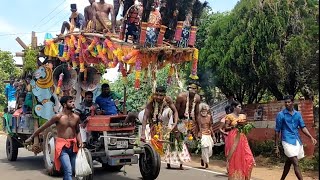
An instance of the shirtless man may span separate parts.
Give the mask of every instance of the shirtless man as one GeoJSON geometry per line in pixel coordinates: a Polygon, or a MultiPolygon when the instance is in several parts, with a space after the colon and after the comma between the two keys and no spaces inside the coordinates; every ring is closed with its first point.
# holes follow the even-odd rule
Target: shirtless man
{"type": "Polygon", "coordinates": [[[175,105],[177,109],[180,121],[182,121],[186,123],[191,120],[192,126],[192,131],[193,135],[197,135],[199,131],[196,124],[198,124],[197,118],[199,114],[199,105],[201,101],[201,97],[197,94],[199,87],[199,86],[198,82],[194,81],[190,81],[188,87],[187,86],[188,91],[180,93],[176,99],[176,101],[175,105]]]}
{"type": "MultiPolygon", "coordinates": [[[[152,125],[156,124],[158,121],[162,121],[162,114],[165,107],[165,106],[169,106],[172,111],[174,115],[174,120],[173,129],[175,128],[178,120],[178,115],[177,110],[174,104],[172,99],[168,96],[166,96],[166,89],[162,86],[158,86],[160,87],[157,87],[155,92],[153,95],[151,100],[147,103],[144,114],[142,122],[142,129],[141,140],[145,142],[146,137],[145,136],[145,132],[147,123],[149,123],[150,129],[152,129],[152,125]]],[[[155,132],[151,132],[151,138],[154,133],[155,132]]]]}
{"type": "Polygon", "coordinates": [[[100,2],[95,2],[93,3],[93,7],[95,12],[94,19],[96,19],[96,23],[95,25],[96,31],[106,31],[104,30],[110,31],[110,25],[112,29],[112,33],[115,33],[116,18],[114,13],[114,9],[112,5],[107,3],[103,0],[100,0],[100,2]],[[111,16],[111,22],[109,19],[109,13],[111,16]]]}
{"type": "MultiPolygon", "coordinates": [[[[195,125],[196,123],[196,119],[199,113],[199,109],[200,97],[197,93],[198,89],[198,84],[195,83],[197,82],[190,82],[188,88],[188,92],[183,92],[179,94],[176,100],[175,106],[178,112],[179,119],[179,123],[178,128],[180,132],[180,133],[184,134],[186,133],[190,134],[191,132],[190,125],[195,125]]],[[[176,164],[178,161],[180,165],[180,169],[183,169],[183,162],[191,161],[190,160],[190,156],[188,151],[184,142],[183,143],[183,153],[179,153],[179,155],[177,156],[174,155],[178,153],[176,152],[172,152],[171,155],[166,154],[165,159],[166,164],[167,162],[167,168],[170,169],[172,163],[176,164]]],[[[196,135],[198,131],[196,129],[197,126],[193,126],[193,134],[196,135]]]]}
{"type": "Polygon", "coordinates": [[[198,127],[200,131],[198,135],[198,137],[201,137],[201,150],[202,154],[201,161],[201,166],[205,166],[205,168],[208,168],[209,160],[209,159],[212,155],[212,150],[214,143],[212,136],[213,137],[214,137],[213,130],[213,126],[212,117],[209,113],[209,107],[206,103],[202,103],[199,105],[200,115],[198,116],[199,126],[200,127],[198,127]]]}
{"type": "Polygon", "coordinates": [[[95,10],[93,6],[93,3],[95,3],[95,0],[89,0],[90,5],[85,7],[84,12],[85,22],[85,26],[87,31],[92,31],[92,29],[95,29],[95,24],[96,20],[94,19],[95,17],[95,10]]]}
{"type": "Polygon", "coordinates": [[[76,114],[72,112],[73,108],[75,107],[73,98],[70,96],[64,96],[60,98],[60,102],[63,107],[63,109],[61,113],[55,115],[48,121],[34,132],[25,142],[27,144],[31,142],[33,138],[39,135],[43,131],[52,125],[56,123],[57,136],[55,139],[55,154],[54,161],[55,167],[59,172],[61,165],[64,172],[63,180],[72,180],[72,172],[74,171],[75,165],[76,154],[78,150],[78,147],[83,147],[83,145],[79,129],[80,117],[76,114]]]}

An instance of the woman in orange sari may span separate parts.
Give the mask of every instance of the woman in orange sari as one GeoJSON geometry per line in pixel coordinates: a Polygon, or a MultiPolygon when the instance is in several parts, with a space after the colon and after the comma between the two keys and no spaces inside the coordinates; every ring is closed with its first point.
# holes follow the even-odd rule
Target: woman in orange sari
{"type": "Polygon", "coordinates": [[[226,116],[225,126],[225,130],[228,131],[228,140],[225,145],[227,159],[228,179],[231,180],[250,180],[253,167],[255,165],[255,161],[247,140],[245,134],[239,132],[237,127],[240,125],[244,125],[246,120],[244,114],[240,114],[241,110],[241,104],[235,101],[231,103],[231,109],[230,109],[232,113],[226,116]]]}

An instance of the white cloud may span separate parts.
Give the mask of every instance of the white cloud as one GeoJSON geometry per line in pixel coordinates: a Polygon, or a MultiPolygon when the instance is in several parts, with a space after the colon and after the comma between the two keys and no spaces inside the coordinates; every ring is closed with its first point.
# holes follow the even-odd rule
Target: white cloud
{"type": "Polygon", "coordinates": [[[9,22],[7,21],[2,17],[0,17],[0,25],[1,23],[0,33],[15,33],[18,28],[17,28],[9,22]]]}

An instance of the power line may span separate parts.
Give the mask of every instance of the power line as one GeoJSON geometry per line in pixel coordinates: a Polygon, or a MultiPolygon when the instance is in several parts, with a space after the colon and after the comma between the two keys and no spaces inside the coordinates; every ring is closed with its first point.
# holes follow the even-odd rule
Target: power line
{"type": "Polygon", "coordinates": [[[45,30],[46,31],[50,30],[50,29],[59,23],[62,23],[63,21],[63,19],[67,18],[69,15],[69,13],[66,13],[57,20],[59,21],[57,21],[50,26],[50,27],[45,30]]]}
{"type": "Polygon", "coordinates": [[[42,23],[42,27],[45,26],[45,25],[56,17],[57,17],[58,14],[59,15],[62,11],[67,10],[65,9],[69,6],[68,5],[64,5],[66,6],[62,9],[54,16],[47,21],[43,24],[42,23]]]}
{"type": "MultiPolygon", "coordinates": [[[[19,35],[23,35],[30,34],[30,32],[26,33],[28,32],[20,32],[22,33],[18,33],[4,34],[0,34],[0,36],[6,36],[19,35]]],[[[60,31],[58,30],[56,31],[49,31],[35,32],[38,33],[44,33],[51,32],[55,32],[60,31]]]]}
{"type": "Polygon", "coordinates": [[[43,18],[35,25],[31,28],[34,28],[39,25],[42,21],[51,15],[55,10],[59,8],[59,6],[63,4],[65,1],[66,0],[62,0],[62,2],[57,5],[52,11],[43,18]]]}

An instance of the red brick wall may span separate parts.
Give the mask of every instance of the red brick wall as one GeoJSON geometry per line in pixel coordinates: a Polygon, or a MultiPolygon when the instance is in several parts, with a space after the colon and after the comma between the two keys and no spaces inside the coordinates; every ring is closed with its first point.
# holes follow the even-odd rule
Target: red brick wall
{"type": "MultiPolygon", "coordinates": [[[[279,101],[277,102],[272,102],[265,104],[250,104],[244,106],[244,111],[247,115],[247,120],[254,122],[256,128],[252,130],[248,137],[249,140],[259,141],[272,140],[274,139],[275,132],[274,131],[275,119],[278,112],[284,108],[284,101],[279,101]],[[254,114],[255,110],[259,105],[263,107],[263,116],[262,121],[254,121],[254,114]]],[[[315,137],[316,132],[313,126],[314,124],[313,105],[312,101],[306,100],[299,100],[294,103],[298,105],[298,109],[301,113],[305,123],[311,135],[315,137]]],[[[314,153],[315,147],[307,136],[306,137],[301,131],[300,134],[303,142],[306,156],[312,156],[314,153]]]]}

